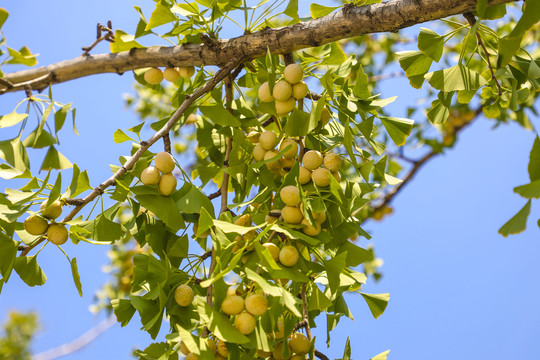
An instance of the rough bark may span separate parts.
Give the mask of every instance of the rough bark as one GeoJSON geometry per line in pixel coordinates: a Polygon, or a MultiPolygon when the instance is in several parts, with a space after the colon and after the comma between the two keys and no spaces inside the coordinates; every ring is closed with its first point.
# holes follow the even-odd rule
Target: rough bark
{"type": "MultiPolygon", "coordinates": [[[[209,65],[221,65],[240,55],[249,60],[264,56],[269,48],[273,54],[285,54],[301,49],[320,46],[339,40],[371,33],[392,32],[417,24],[471,11],[476,8],[476,0],[394,0],[384,3],[356,7],[352,5],[345,5],[341,10],[323,17],[280,28],[268,29],[231,39],[208,41],[204,44],[185,44],[173,47],[153,47],[110,54],[88,55],[38,68],[6,74],[0,85],[0,93],[26,89],[42,89],[51,84],[63,82],[90,75],[102,73],[122,73],[131,70],[153,66],[162,67],[170,66],[209,65]]],[[[489,0],[490,5],[513,2],[517,0],[489,0]]]]}

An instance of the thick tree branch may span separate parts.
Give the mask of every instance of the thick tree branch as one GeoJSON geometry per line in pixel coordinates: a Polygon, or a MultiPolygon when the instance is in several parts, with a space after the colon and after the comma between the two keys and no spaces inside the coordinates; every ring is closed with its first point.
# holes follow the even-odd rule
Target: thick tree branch
{"type": "MultiPolygon", "coordinates": [[[[182,115],[197,99],[210,91],[234,69],[242,61],[238,60],[234,60],[221,69],[204,85],[196,90],[191,95],[187,96],[185,100],[175,112],[164,126],[146,141],[141,142],[140,147],[134,155],[130,157],[128,161],[112,176],[104,182],[99,185],[76,206],[61,222],[66,222],[72,220],[84,206],[105,192],[103,191],[110,186],[115,184],[116,180],[132,168],[136,162],[144,153],[148,148],[164,136],[169,133],[170,129],[175,125],[182,115]]],[[[42,242],[45,239],[43,238],[21,252],[20,256],[25,256],[33,248],[42,242]]]]}
{"type": "MultiPolygon", "coordinates": [[[[319,46],[343,39],[371,33],[394,32],[413,25],[475,10],[477,0],[394,0],[388,2],[356,7],[348,4],[340,10],[327,16],[275,29],[265,29],[255,33],[224,40],[217,40],[211,44],[185,44],[173,47],[152,47],[144,49],[138,49],[112,54],[88,55],[46,66],[4,75],[4,80],[12,83],[13,88],[0,83],[0,92],[23,90],[25,85],[40,90],[52,84],[64,82],[85,76],[103,73],[116,73],[121,74],[127,71],[147,67],[223,65],[227,59],[237,58],[239,55],[248,60],[264,56],[268,50],[275,54],[286,54],[301,49],[319,46]]],[[[490,5],[513,2],[517,0],[489,0],[490,5]]]]}

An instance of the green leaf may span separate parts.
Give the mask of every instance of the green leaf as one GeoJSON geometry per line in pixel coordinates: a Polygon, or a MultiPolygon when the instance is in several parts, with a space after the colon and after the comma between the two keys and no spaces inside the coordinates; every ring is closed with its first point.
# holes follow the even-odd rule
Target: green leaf
{"type": "Polygon", "coordinates": [[[17,257],[18,243],[14,240],[8,237],[2,233],[0,233],[0,273],[4,281],[8,280],[12,271],[15,262],[17,257]]]}
{"type": "Polygon", "coordinates": [[[371,360],[387,360],[388,355],[390,351],[391,350],[388,350],[381,353],[370,359],[371,360]]]}
{"type": "Polygon", "coordinates": [[[338,250],[339,253],[346,252],[347,256],[346,257],[346,266],[351,267],[355,267],[363,263],[372,259],[372,253],[365,249],[356,245],[349,241],[345,241],[345,242],[341,244],[338,250]]]}
{"type": "Polygon", "coordinates": [[[240,126],[241,124],[239,120],[234,116],[221,104],[214,104],[216,105],[202,106],[198,107],[202,113],[213,122],[216,124],[224,126],[240,126]]]}
{"type": "Polygon", "coordinates": [[[333,294],[335,294],[340,285],[340,275],[344,268],[345,270],[346,264],[347,252],[345,251],[339,254],[338,254],[329,260],[323,260],[323,264],[326,270],[329,286],[333,294]]]}
{"type": "Polygon", "coordinates": [[[529,177],[531,181],[540,180],[540,139],[537,135],[534,142],[530,153],[528,169],[529,177]]]}
{"type": "Polygon", "coordinates": [[[479,17],[482,18],[483,18],[488,2],[488,0],[477,0],[476,11],[477,12],[479,17]]]}
{"type": "Polygon", "coordinates": [[[528,184],[520,186],[514,188],[514,191],[523,197],[528,199],[535,198],[540,198],[540,180],[536,180],[528,184]]]}
{"type": "Polygon", "coordinates": [[[72,163],[64,156],[56,150],[54,146],[50,146],[41,166],[41,170],[45,170],[56,169],[60,170],[70,168],[72,167],[72,163]]]}
{"type": "Polygon", "coordinates": [[[310,129],[310,114],[296,108],[295,107],[291,115],[288,119],[284,129],[286,134],[291,137],[298,136],[306,136],[310,129]]]}
{"type": "Polygon", "coordinates": [[[6,179],[25,178],[32,178],[32,176],[31,172],[27,169],[26,168],[24,172],[22,172],[8,165],[9,164],[0,164],[0,178],[6,179]]]}
{"type": "Polygon", "coordinates": [[[308,302],[308,311],[319,310],[324,310],[332,306],[333,302],[319,289],[315,283],[312,286],[312,290],[311,295],[308,302]]]}
{"type": "Polygon", "coordinates": [[[424,81],[424,76],[429,70],[433,61],[431,58],[425,55],[419,51],[404,51],[396,53],[400,65],[405,72],[410,82],[413,87],[419,89],[424,81]]]}
{"type": "Polygon", "coordinates": [[[321,5],[314,3],[313,2],[310,6],[310,14],[313,19],[328,15],[329,14],[335,10],[339,8],[340,7],[329,7],[321,5]]]}
{"type": "Polygon", "coordinates": [[[147,25],[146,26],[145,31],[177,20],[177,18],[171,11],[166,1],[161,1],[156,4],[156,8],[152,13],[147,25]]]}
{"type": "Polygon", "coordinates": [[[426,28],[422,28],[418,36],[418,47],[421,52],[432,59],[436,62],[439,61],[443,53],[444,41],[444,37],[438,34],[432,30],[426,28]]]}
{"type": "Polygon", "coordinates": [[[350,341],[349,337],[347,337],[346,346],[345,344],[344,354],[342,358],[342,360],[350,360],[351,358],[351,350],[350,341]]]}
{"type": "Polygon", "coordinates": [[[371,97],[372,96],[370,92],[368,87],[369,81],[368,77],[365,73],[361,64],[359,67],[357,71],[357,75],[355,83],[353,90],[353,94],[357,97],[361,99],[367,99],[371,97]]]}
{"type": "Polygon", "coordinates": [[[0,28],[1,28],[7,19],[9,14],[9,12],[2,8],[0,8],[0,28]]]}
{"type": "Polygon", "coordinates": [[[110,49],[112,53],[116,53],[130,50],[134,48],[144,48],[144,46],[135,41],[135,35],[130,35],[121,30],[115,30],[115,41],[110,43],[110,49]]]}
{"type": "Polygon", "coordinates": [[[74,282],[79,294],[81,297],[83,296],[82,287],[76,259],[75,256],[70,262],[73,279],[74,282]]]}
{"type": "Polygon", "coordinates": [[[401,146],[405,144],[406,139],[410,134],[414,124],[414,121],[409,119],[389,117],[382,117],[381,115],[380,119],[387,131],[390,137],[397,146],[401,146]]]}
{"type": "Polygon", "coordinates": [[[104,212],[94,220],[81,223],[75,226],[90,232],[89,233],[88,237],[96,241],[103,242],[113,242],[119,239],[124,235],[125,231],[122,226],[122,225],[109,219],[104,212]]]}
{"type": "Polygon", "coordinates": [[[81,173],[79,168],[77,164],[73,164],[72,179],[69,187],[66,191],[66,197],[75,197],[85,191],[92,189],[89,182],[89,178],[86,170],[81,173]]]}
{"type": "Polygon", "coordinates": [[[9,140],[0,141],[0,159],[5,160],[8,164],[12,166],[16,169],[22,172],[29,168],[29,159],[25,148],[18,137],[13,139],[9,140]]]}
{"type": "Polygon", "coordinates": [[[37,64],[37,54],[32,54],[30,50],[26,47],[23,47],[18,51],[8,47],[8,51],[11,58],[6,63],[13,64],[20,64],[25,65],[31,67],[37,64]]]}
{"type": "Polygon", "coordinates": [[[135,140],[128,136],[125,132],[120,129],[118,129],[114,132],[113,137],[113,139],[115,143],[121,143],[126,141],[130,141],[130,140],[135,142],[135,140]]]}
{"type": "Polygon", "coordinates": [[[498,232],[505,237],[511,234],[517,234],[525,230],[526,226],[527,219],[529,215],[531,206],[531,200],[529,200],[523,208],[506,223],[500,228],[498,232]]]}
{"type": "Polygon", "coordinates": [[[521,41],[525,33],[535,24],[540,20],[540,1],[527,1],[521,18],[513,28],[510,34],[504,37],[499,40],[499,56],[496,67],[501,68],[507,65],[510,61],[515,53],[520,47],[521,41]]]}
{"type": "Polygon", "coordinates": [[[294,20],[294,22],[299,22],[298,7],[298,0],[289,0],[288,4],[286,8],[283,12],[283,14],[288,16],[294,20]]]}
{"type": "Polygon", "coordinates": [[[360,293],[363,297],[367,303],[374,318],[378,318],[385,310],[388,304],[389,299],[390,295],[388,294],[372,294],[360,293]]]}
{"type": "Polygon", "coordinates": [[[505,16],[506,14],[506,4],[497,4],[499,5],[494,5],[487,7],[482,17],[482,19],[489,20],[494,20],[499,19],[505,16]]]}
{"type": "Polygon", "coordinates": [[[433,87],[444,92],[448,92],[462,90],[475,90],[482,86],[488,85],[487,81],[476,72],[460,64],[450,68],[429,73],[424,76],[433,87]]]}
{"type": "MultiPolygon", "coordinates": [[[[260,227],[252,227],[236,225],[235,224],[224,221],[214,219],[213,224],[218,228],[225,233],[234,233],[238,234],[243,235],[251,231],[258,229],[260,227]]],[[[201,229],[202,232],[205,229],[201,229]]]]}
{"type": "Polygon", "coordinates": [[[56,111],[54,116],[55,118],[55,132],[58,133],[62,128],[65,122],[66,117],[68,112],[71,108],[71,103],[67,104],[62,107],[57,111],[56,111]]]}
{"type": "Polygon", "coordinates": [[[184,213],[200,213],[202,208],[205,208],[210,214],[214,214],[214,210],[213,206],[211,202],[205,194],[199,189],[195,186],[191,184],[186,182],[182,188],[178,192],[173,195],[173,199],[174,199],[179,210],[184,213]]]}
{"type": "MultiPolygon", "coordinates": [[[[13,126],[17,124],[28,117],[27,113],[20,114],[15,111],[17,110],[14,110],[14,111],[6,115],[0,116],[0,128],[5,128],[13,126]]],[[[1,8],[0,11],[2,10],[1,8]]],[[[0,14],[1,16],[1,11],[0,14]]]]}
{"type": "Polygon", "coordinates": [[[27,285],[32,287],[37,285],[41,286],[46,282],[47,278],[45,274],[42,270],[38,264],[36,259],[36,255],[32,256],[21,256],[17,257],[15,261],[14,268],[21,278],[27,285]]]}

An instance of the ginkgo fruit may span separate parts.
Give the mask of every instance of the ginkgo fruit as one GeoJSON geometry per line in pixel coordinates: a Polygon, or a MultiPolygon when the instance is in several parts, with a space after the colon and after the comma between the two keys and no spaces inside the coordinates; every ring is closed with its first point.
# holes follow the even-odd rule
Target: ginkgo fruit
{"type": "Polygon", "coordinates": [[[296,160],[292,158],[284,157],[283,156],[280,160],[281,167],[291,169],[294,165],[296,162],[296,160]]]}
{"type": "Polygon", "coordinates": [[[224,313],[228,315],[236,315],[240,313],[244,310],[245,304],[245,303],[243,298],[237,295],[229,295],[227,296],[226,296],[222,303],[221,308],[224,313]]]}
{"type": "Polygon", "coordinates": [[[228,358],[229,355],[228,350],[224,341],[218,341],[217,346],[217,351],[219,355],[224,357],[227,358],[228,358]]]}
{"type": "Polygon", "coordinates": [[[278,331],[275,334],[274,332],[274,336],[276,339],[280,339],[284,337],[285,335],[283,319],[278,319],[277,324],[278,331]]]}
{"type": "Polygon", "coordinates": [[[320,187],[325,187],[329,185],[330,183],[330,178],[331,174],[329,170],[325,168],[318,168],[313,171],[312,175],[312,179],[315,184],[320,187]]]}
{"type": "Polygon", "coordinates": [[[301,66],[293,63],[286,66],[283,74],[286,81],[291,84],[295,84],[301,81],[303,77],[303,71],[301,66]]]}
{"type": "Polygon", "coordinates": [[[270,130],[265,130],[259,137],[259,143],[265,151],[266,150],[272,150],[277,144],[278,140],[277,136],[274,132],[270,130]]]}
{"type": "Polygon", "coordinates": [[[157,68],[151,68],[144,73],[144,80],[148,83],[152,85],[156,85],[160,84],[163,79],[163,74],[161,70],[157,68]]]}
{"type": "Polygon", "coordinates": [[[180,74],[179,73],[175,68],[169,67],[163,71],[163,76],[165,79],[166,80],[170,82],[175,82],[180,78],[180,74]]]}
{"type": "Polygon", "coordinates": [[[158,169],[152,166],[149,166],[142,171],[141,176],[141,180],[144,185],[156,185],[160,182],[161,175],[158,169]]]}
{"type": "Polygon", "coordinates": [[[331,115],[329,110],[326,107],[322,109],[320,120],[321,124],[324,126],[330,121],[331,115]]]}
{"type": "Polygon", "coordinates": [[[179,346],[180,351],[183,355],[187,355],[191,352],[190,351],[187,347],[183,341],[180,342],[180,348],[179,346]]]}
{"type": "Polygon", "coordinates": [[[290,348],[295,354],[304,355],[308,353],[311,347],[310,341],[309,340],[306,336],[301,333],[295,332],[297,333],[292,334],[290,338],[289,343],[290,348]]]}
{"type": "Polygon", "coordinates": [[[302,161],[305,168],[309,170],[314,170],[322,165],[323,161],[323,159],[322,155],[319,151],[315,150],[311,150],[305,153],[302,161]]]}
{"type": "Polygon", "coordinates": [[[283,355],[285,344],[288,348],[289,346],[289,354],[290,352],[290,348],[287,341],[283,342],[281,342],[277,344],[274,346],[274,350],[272,354],[274,360],[289,360],[290,357],[285,358],[283,355]]]}
{"type": "Polygon", "coordinates": [[[261,133],[257,131],[250,131],[246,137],[251,143],[257,144],[259,141],[259,140],[261,133]]]}
{"type": "Polygon", "coordinates": [[[290,138],[287,138],[282,141],[279,148],[280,152],[284,150],[283,156],[287,158],[294,158],[298,154],[298,150],[299,148],[298,143],[294,140],[290,138]]]}
{"type": "Polygon", "coordinates": [[[277,101],[285,101],[291,98],[292,93],[292,89],[291,84],[286,81],[281,80],[277,82],[274,86],[273,91],[273,96],[276,100],[277,101]]]}
{"type": "Polygon", "coordinates": [[[274,260],[275,261],[277,261],[279,258],[279,253],[280,251],[278,247],[274,243],[268,242],[261,245],[264,247],[270,252],[270,254],[274,260]]]}
{"type": "Polygon", "coordinates": [[[255,328],[256,322],[255,317],[247,311],[244,311],[239,314],[236,317],[234,321],[234,325],[239,332],[245,335],[247,335],[253,332],[255,328]]]}
{"type": "Polygon", "coordinates": [[[171,173],[169,173],[161,175],[158,185],[159,192],[164,196],[168,196],[173,193],[176,189],[177,184],[177,180],[175,176],[171,173]]]}
{"type": "Polygon", "coordinates": [[[268,352],[258,349],[256,352],[258,357],[263,358],[269,358],[272,354],[272,352],[268,352]]]}
{"type": "Polygon", "coordinates": [[[55,200],[51,205],[47,207],[46,204],[47,204],[47,200],[46,200],[41,204],[40,209],[41,215],[46,218],[54,220],[60,216],[62,212],[62,202],[59,200],[55,200]]]}
{"type": "Polygon", "coordinates": [[[195,68],[192,66],[186,66],[184,67],[182,66],[178,68],[179,75],[183,78],[187,79],[191,78],[194,74],[195,72],[195,68]]]}
{"type": "Polygon", "coordinates": [[[216,340],[208,338],[207,341],[208,347],[211,352],[215,354],[217,351],[217,345],[216,340]]]}
{"type": "Polygon", "coordinates": [[[289,245],[285,245],[280,251],[279,256],[279,260],[282,265],[289,267],[295,266],[299,259],[299,253],[295,246],[289,245]]]}
{"type": "Polygon", "coordinates": [[[342,162],[341,158],[338,154],[330,153],[325,155],[323,160],[323,164],[325,168],[332,172],[334,172],[338,171],[341,166],[341,162],[342,162]]]}
{"type": "Polygon", "coordinates": [[[264,149],[260,143],[259,143],[255,145],[253,149],[253,156],[256,161],[260,161],[264,159],[264,155],[265,155],[267,150],[264,149]]]}
{"type": "Polygon", "coordinates": [[[265,220],[266,222],[271,223],[275,222],[280,216],[281,218],[281,210],[277,209],[273,209],[266,215],[265,220]]]}
{"type": "Polygon", "coordinates": [[[311,236],[317,236],[321,231],[321,226],[318,221],[315,221],[315,226],[311,225],[308,220],[305,217],[300,224],[305,226],[301,229],[306,235],[311,236]]]}
{"type": "Polygon", "coordinates": [[[310,180],[311,182],[312,173],[311,171],[302,166],[300,166],[299,171],[299,175],[298,180],[301,185],[307,184],[310,180]]]}
{"type": "Polygon", "coordinates": [[[250,294],[245,300],[245,309],[251,314],[255,316],[259,316],[265,314],[268,309],[268,303],[267,298],[260,294],[250,294]]]}
{"type": "Polygon", "coordinates": [[[185,358],[185,360],[199,360],[199,357],[195,354],[193,353],[189,353],[185,358]]]}
{"type": "Polygon", "coordinates": [[[24,222],[24,227],[27,232],[32,235],[40,235],[44,234],[47,230],[48,226],[49,226],[47,220],[39,216],[34,214],[35,215],[30,215],[24,222]]]}
{"type": "Polygon", "coordinates": [[[269,83],[265,82],[259,87],[258,91],[258,95],[259,99],[263,102],[270,102],[274,101],[274,98],[270,90],[269,83]]]}
{"type": "Polygon", "coordinates": [[[308,95],[309,91],[308,87],[306,83],[302,81],[300,81],[292,86],[292,97],[298,100],[305,98],[308,95]]]}
{"type": "Polygon", "coordinates": [[[281,199],[286,205],[294,207],[301,203],[300,192],[300,191],[297,186],[291,185],[289,185],[284,187],[280,190],[280,197],[281,199]]]}
{"type": "Polygon", "coordinates": [[[175,167],[175,162],[173,156],[169,153],[165,151],[157,153],[154,160],[155,162],[155,167],[160,171],[163,173],[169,173],[173,171],[175,167]]]}
{"type": "Polygon", "coordinates": [[[185,307],[189,306],[192,302],[194,298],[194,292],[192,288],[188,285],[186,284],[181,284],[181,285],[177,287],[174,294],[174,298],[176,302],[179,306],[185,307]]]}
{"type": "Polygon", "coordinates": [[[275,106],[277,114],[281,116],[285,115],[289,113],[294,109],[296,105],[296,101],[295,98],[291,97],[288,99],[283,101],[277,100],[276,99],[275,106]]]}
{"type": "Polygon", "coordinates": [[[300,224],[303,218],[303,214],[301,212],[299,208],[286,205],[283,209],[282,208],[281,215],[282,217],[285,222],[291,224],[300,224]]]}
{"type": "Polygon", "coordinates": [[[300,355],[296,354],[291,357],[290,358],[289,360],[305,360],[305,355],[300,355]]]}
{"type": "Polygon", "coordinates": [[[244,214],[235,220],[234,223],[236,225],[243,226],[247,226],[251,225],[252,220],[250,214],[244,214]]]}
{"type": "MultiPolygon", "coordinates": [[[[267,163],[266,162],[266,167],[270,170],[275,170],[280,168],[281,167],[279,158],[276,159],[267,163]]],[[[263,159],[266,161],[271,159],[278,155],[278,152],[274,150],[270,150],[265,153],[265,154],[263,159]]]]}
{"type": "Polygon", "coordinates": [[[65,243],[68,239],[69,236],[67,228],[62,224],[51,224],[47,229],[47,236],[50,242],[56,245],[61,245],[65,243]]]}

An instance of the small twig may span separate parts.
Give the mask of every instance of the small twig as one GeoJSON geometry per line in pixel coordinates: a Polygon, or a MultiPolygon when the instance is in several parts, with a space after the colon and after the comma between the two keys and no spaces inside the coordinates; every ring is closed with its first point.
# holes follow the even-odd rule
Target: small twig
{"type": "Polygon", "coordinates": [[[286,66],[287,65],[294,63],[294,58],[292,53],[287,53],[283,55],[284,61],[286,66]]]}
{"type": "Polygon", "coordinates": [[[108,22],[108,27],[104,26],[99,23],[97,25],[97,34],[96,39],[92,45],[86,47],[82,47],[83,52],[82,56],[87,56],[92,49],[99,43],[104,40],[111,42],[114,42],[114,33],[112,29],[112,24],[110,19],[108,22]],[[105,35],[101,35],[102,31],[106,31],[105,35]]]}
{"type": "MultiPolygon", "coordinates": [[[[490,56],[486,47],[477,30],[475,34],[476,35],[477,41],[483,50],[485,54],[487,63],[493,79],[497,87],[498,91],[498,95],[501,96],[502,94],[502,89],[500,84],[498,80],[495,75],[494,70],[491,64],[490,60],[490,56]]],[[[475,25],[476,21],[476,20],[475,16],[470,12],[468,12],[464,14],[463,15],[468,22],[471,26],[471,27],[475,25]]]]}
{"type": "Polygon", "coordinates": [[[310,100],[316,101],[322,98],[322,96],[314,92],[309,92],[307,96],[305,97],[310,99],[312,99],[310,100]]]}
{"type": "Polygon", "coordinates": [[[213,252],[209,251],[207,252],[202,255],[201,256],[201,260],[205,260],[211,256],[212,253],[213,252]]]}
{"type": "Polygon", "coordinates": [[[114,314],[111,314],[104,320],[78,338],[68,343],[52,349],[39,353],[31,358],[33,360],[52,360],[71,354],[80,350],[89,344],[106,331],[116,324],[116,318],[114,314]]]}
{"type": "Polygon", "coordinates": [[[329,358],[325,355],[316,349],[314,351],[315,357],[316,355],[319,359],[324,360],[329,360],[329,358]]]}
{"type": "Polygon", "coordinates": [[[3,85],[7,87],[6,91],[7,90],[12,89],[14,87],[13,83],[12,83],[9,81],[3,78],[0,78],[0,85],[3,85]]]}
{"type": "Polygon", "coordinates": [[[277,120],[275,116],[272,115],[270,118],[261,123],[261,124],[262,127],[266,127],[273,123],[273,122],[277,120]]]}
{"type": "Polygon", "coordinates": [[[64,202],[69,205],[79,206],[79,205],[83,204],[84,200],[82,199],[72,199],[66,198],[68,199],[63,199],[64,202]]]}
{"type": "Polygon", "coordinates": [[[217,190],[217,191],[209,195],[208,196],[209,199],[212,200],[220,196],[221,196],[221,190],[217,190]]]}
{"type": "Polygon", "coordinates": [[[309,323],[308,307],[307,306],[306,287],[307,287],[306,283],[302,283],[301,293],[302,303],[302,308],[303,320],[305,323],[304,327],[305,327],[307,337],[311,343],[312,339],[312,335],[309,323]]]}
{"type": "Polygon", "coordinates": [[[299,322],[293,327],[293,332],[296,332],[301,328],[305,327],[307,323],[305,320],[303,320],[299,322]]]}
{"type": "Polygon", "coordinates": [[[18,251],[23,251],[29,246],[23,245],[19,245],[18,247],[18,251]]]}
{"type": "Polygon", "coordinates": [[[163,136],[164,150],[170,154],[172,153],[171,146],[171,142],[169,133],[168,132],[163,136]]]}
{"type": "MultiPolygon", "coordinates": [[[[48,80],[53,77],[53,72],[49,72],[32,80],[27,81],[25,82],[17,83],[16,86],[22,88],[26,91],[27,87],[33,88],[32,87],[33,84],[48,80]]],[[[11,88],[5,88],[7,89],[0,90],[0,95],[6,92],[11,88]]],[[[14,85],[12,85],[13,89],[14,85]]]]}

